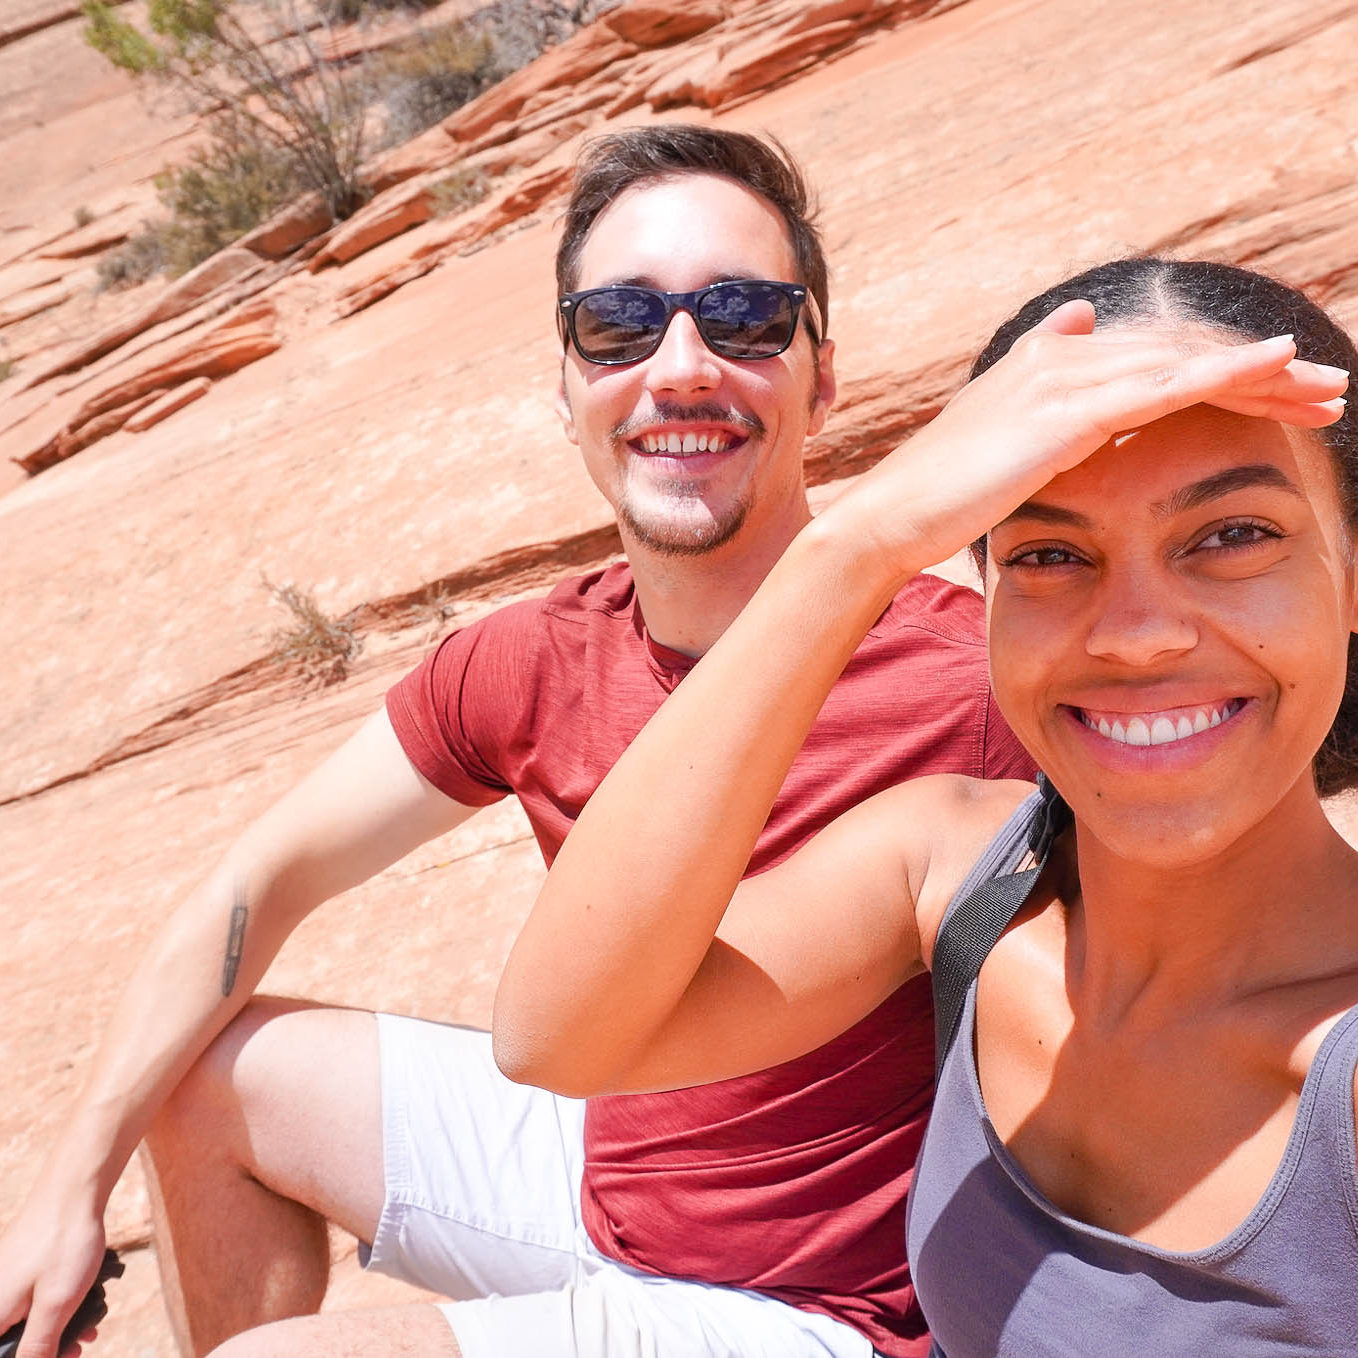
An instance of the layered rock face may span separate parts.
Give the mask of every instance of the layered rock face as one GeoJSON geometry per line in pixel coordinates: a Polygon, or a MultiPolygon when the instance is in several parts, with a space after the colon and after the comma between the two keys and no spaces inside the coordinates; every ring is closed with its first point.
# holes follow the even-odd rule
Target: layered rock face
{"type": "MultiPolygon", "coordinates": [[[[1147,250],[1239,260],[1307,286],[1346,322],[1358,321],[1358,188],[1351,137],[1358,97],[1341,56],[1358,37],[1358,18],[1342,0],[1241,0],[1224,22],[1221,5],[977,0],[723,0],[627,2],[427,133],[370,165],[373,201],[337,228],[305,201],[183,279],[108,295],[91,292],[94,260],[150,211],[150,176],[193,132],[152,114],[79,43],[77,22],[30,0],[0,0],[0,147],[0,357],[15,368],[0,389],[0,589],[9,662],[0,668],[0,875],[7,942],[0,965],[10,1097],[0,1117],[0,1221],[12,1215],[87,1063],[114,996],[148,937],[239,828],[340,741],[445,629],[616,552],[608,514],[555,422],[552,248],[573,154],[584,136],[631,122],[678,117],[775,132],[801,159],[821,191],[842,399],[807,463],[824,496],[939,409],[984,335],[1038,287],[1113,254],[1147,250]],[[310,589],[325,613],[348,616],[364,645],[345,682],[318,690],[268,658],[286,615],[266,582],[310,589]],[[472,207],[439,215],[452,176],[481,175],[490,191],[472,207]]],[[[541,876],[534,845],[516,809],[486,813],[311,918],[282,951],[267,988],[484,1024],[501,959],[541,876]]],[[[100,1347],[105,1356],[170,1354],[148,1253],[145,1194],[134,1166],[114,1198],[113,1236],[134,1248],[100,1347]]],[[[337,1239],[336,1305],[410,1294],[357,1275],[350,1243],[337,1239]]]]}

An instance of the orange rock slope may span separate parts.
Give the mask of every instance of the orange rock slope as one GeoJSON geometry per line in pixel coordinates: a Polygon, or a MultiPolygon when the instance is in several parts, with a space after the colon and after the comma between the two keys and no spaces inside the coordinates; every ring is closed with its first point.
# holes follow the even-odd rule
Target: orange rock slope
{"type": "MultiPolygon", "coordinates": [[[[582,135],[629,121],[678,116],[775,131],[802,158],[822,192],[843,400],[809,457],[813,481],[830,488],[939,408],[979,339],[1034,287],[1113,253],[1151,249],[1251,262],[1311,287],[1346,320],[1358,321],[1358,95],[1342,58],[1358,38],[1358,14],[1342,0],[1242,0],[1226,22],[1213,0],[1165,6],[1073,0],[701,0],[626,4],[370,170],[378,192],[360,215],[333,229],[305,202],[182,280],[96,296],[92,261],[149,211],[149,177],[192,131],[156,118],[80,44],[69,10],[31,0],[0,1],[0,356],[16,369],[0,386],[0,585],[8,659],[0,673],[3,1049],[10,1096],[0,1117],[0,1220],[12,1214],[87,1062],[114,995],[147,938],[230,835],[348,731],[444,628],[616,551],[607,513],[554,424],[551,248],[571,157],[582,135]],[[315,691],[268,658],[284,614],[266,582],[308,588],[330,615],[350,614],[364,647],[345,683],[315,691]],[[444,180],[474,170],[491,192],[457,215],[436,216],[444,180]]],[[[317,914],[285,948],[270,987],[484,1023],[499,963],[541,871],[516,809],[490,812],[317,914]]],[[[145,1242],[145,1195],[134,1167],[114,1197],[113,1236],[133,1247],[101,1353],[169,1354],[145,1242]]],[[[356,1275],[351,1245],[341,1241],[333,1304],[405,1294],[356,1275]]]]}

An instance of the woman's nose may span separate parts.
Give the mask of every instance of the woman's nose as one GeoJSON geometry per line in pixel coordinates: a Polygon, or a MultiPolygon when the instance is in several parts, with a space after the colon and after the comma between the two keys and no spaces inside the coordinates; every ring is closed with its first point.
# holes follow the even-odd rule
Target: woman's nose
{"type": "Polygon", "coordinates": [[[1188,607],[1175,591],[1158,587],[1142,574],[1110,585],[1102,591],[1097,602],[1097,610],[1086,637],[1086,651],[1092,656],[1138,666],[1146,665],[1160,658],[1192,649],[1198,641],[1198,628],[1188,607]]]}

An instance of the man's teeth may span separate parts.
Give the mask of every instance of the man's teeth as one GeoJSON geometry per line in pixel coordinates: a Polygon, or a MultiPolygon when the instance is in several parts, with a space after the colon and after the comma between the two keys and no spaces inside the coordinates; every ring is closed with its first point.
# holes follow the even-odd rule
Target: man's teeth
{"type": "Polygon", "coordinates": [[[1237,698],[1214,706],[1205,706],[1173,716],[1152,714],[1116,718],[1096,717],[1083,711],[1079,714],[1085,725],[1115,742],[1138,746],[1158,745],[1183,740],[1219,725],[1237,712],[1244,703],[1237,698]]]}
{"type": "Polygon", "coordinates": [[[650,454],[666,453],[676,455],[704,452],[724,452],[731,446],[733,439],[730,435],[716,432],[702,434],[669,432],[642,435],[639,442],[643,452],[650,454]]]}

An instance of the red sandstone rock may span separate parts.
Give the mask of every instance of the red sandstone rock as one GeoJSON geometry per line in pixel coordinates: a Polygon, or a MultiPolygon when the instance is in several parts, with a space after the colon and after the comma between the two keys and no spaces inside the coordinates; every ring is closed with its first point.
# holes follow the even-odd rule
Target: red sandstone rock
{"type": "Polygon", "coordinates": [[[377,244],[425,222],[435,215],[436,203],[434,192],[435,179],[431,176],[422,176],[416,181],[407,181],[379,196],[329,234],[322,248],[312,257],[309,266],[313,272],[330,264],[342,263],[370,249],[377,244]]]}
{"type": "Polygon", "coordinates": [[[77,259],[101,252],[124,241],[137,227],[141,213],[140,207],[132,207],[107,217],[98,218],[84,226],[65,233],[35,252],[37,257],[64,260],[77,259]]]}
{"type": "Polygon", "coordinates": [[[237,241],[237,247],[246,249],[264,259],[281,259],[301,245],[328,230],[334,220],[318,194],[311,193],[285,208],[237,241]]]}
{"type": "Polygon", "coordinates": [[[728,17],[729,7],[717,0],[633,0],[601,16],[601,23],[621,38],[642,48],[663,46],[693,37],[720,23],[728,17]]]}
{"type": "Polygon", "coordinates": [[[154,399],[127,419],[123,427],[130,433],[140,433],[152,427],[203,396],[210,390],[212,383],[210,378],[201,376],[173,388],[162,396],[154,399]]]}
{"type": "Polygon", "coordinates": [[[133,336],[186,312],[225,285],[260,267],[260,260],[251,251],[228,246],[174,282],[143,308],[123,318],[26,380],[25,388],[36,387],[58,376],[77,371],[116,349],[133,336]]]}
{"type": "Polygon", "coordinates": [[[500,140],[507,140],[518,132],[511,122],[529,99],[543,90],[581,84],[637,49],[597,23],[555,47],[548,49],[539,59],[492,88],[444,120],[442,126],[461,143],[476,142],[480,145],[494,144],[488,139],[500,130],[500,140]]]}
{"type": "Polygon", "coordinates": [[[0,328],[18,323],[64,302],[72,295],[73,288],[68,282],[58,280],[12,296],[0,303],[0,328]]]}
{"type": "Polygon", "coordinates": [[[164,390],[196,376],[215,378],[227,375],[275,351],[282,344],[276,329],[276,311],[272,302],[264,298],[236,310],[214,326],[155,348],[112,370],[63,423],[59,431],[36,448],[13,459],[33,475],[89,446],[95,439],[122,427],[128,418],[164,390]]]}

